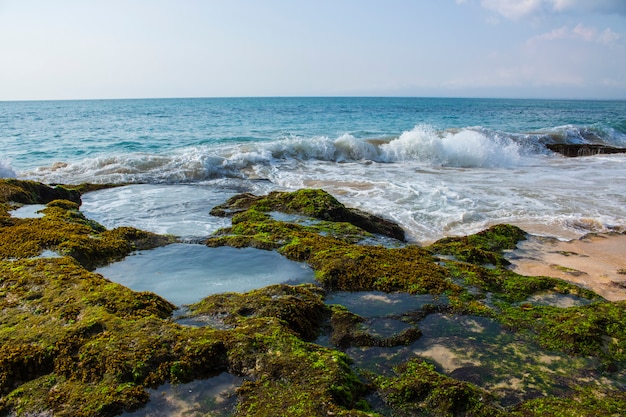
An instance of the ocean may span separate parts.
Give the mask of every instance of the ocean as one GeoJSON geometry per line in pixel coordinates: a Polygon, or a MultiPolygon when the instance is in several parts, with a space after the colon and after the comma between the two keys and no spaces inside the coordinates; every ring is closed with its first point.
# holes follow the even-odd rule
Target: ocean
{"type": "Polygon", "coordinates": [[[589,101],[421,98],[201,98],[171,99],[0,102],[0,176],[54,183],[122,183],[128,185],[85,194],[81,210],[89,217],[108,227],[128,225],[160,233],[169,233],[185,239],[205,238],[228,221],[208,215],[211,208],[240,192],[263,194],[273,190],[293,190],[305,187],[323,188],[348,206],[374,213],[400,223],[412,243],[428,243],[445,236],[470,234],[497,223],[513,223],[534,234],[571,239],[589,232],[626,231],[626,153],[570,158],[546,149],[548,144],[597,144],[626,148],[626,101],[589,101]]]}

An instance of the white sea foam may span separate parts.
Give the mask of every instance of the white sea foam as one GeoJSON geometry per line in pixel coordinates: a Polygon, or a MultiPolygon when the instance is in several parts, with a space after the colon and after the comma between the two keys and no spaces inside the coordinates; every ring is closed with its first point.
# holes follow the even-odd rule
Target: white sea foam
{"type": "MultiPolygon", "coordinates": [[[[161,234],[169,234],[191,240],[205,238],[217,230],[230,225],[229,219],[221,218],[208,215],[211,208],[222,203],[236,192],[232,189],[224,189],[217,184],[209,186],[197,185],[169,185],[143,184],[101,190],[83,195],[81,210],[88,217],[109,228],[124,226],[131,226],[161,234]]],[[[249,191],[247,188],[239,191],[249,191]]]]}
{"type": "Polygon", "coordinates": [[[488,137],[482,129],[463,129],[455,131],[448,131],[440,133],[428,126],[417,126],[413,130],[403,133],[399,138],[381,146],[383,160],[388,162],[405,161],[418,161],[435,165],[453,167],[513,167],[518,165],[522,159],[521,146],[509,138],[488,137]]]}
{"type": "Polygon", "coordinates": [[[212,218],[207,211],[236,193],[246,191],[262,194],[272,190],[292,190],[304,187],[325,188],[347,205],[385,216],[401,224],[411,240],[426,242],[448,235],[460,235],[476,232],[494,223],[514,223],[536,234],[548,231],[570,238],[591,231],[626,230],[625,198],[626,159],[625,155],[600,155],[588,158],[566,158],[546,150],[544,143],[594,139],[591,134],[566,126],[543,132],[511,134],[479,127],[439,130],[427,125],[420,125],[397,136],[365,139],[345,133],[334,138],[324,136],[302,137],[294,135],[269,141],[250,141],[179,148],[168,153],[126,153],[55,164],[27,173],[24,177],[50,183],[113,182],[147,184],[102,191],[84,196],[86,214],[108,227],[130,225],[157,232],[189,237],[203,237],[224,226],[224,219],[212,218]]]}
{"type": "Polygon", "coordinates": [[[2,160],[0,158],[0,178],[16,178],[16,172],[12,169],[11,165],[8,161],[2,160]]]}
{"type": "Polygon", "coordinates": [[[334,139],[326,137],[314,137],[310,138],[294,137],[273,141],[184,148],[169,154],[129,153],[109,155],[86,159],[72,163],[56,163],[25,174],[29,178],[45,182],[66,183],[97,182],[129,183],[169,183],[194,182],[217,178],[244,178],[253,172],[258,176],[278,168],[284,169],[302,162],[367,163],[373,161],[381,163],[414,162],[435,167],[487,168],[502,167],[516,167],[541,154],[532,153],[529,146],[522,145],[513,138],[478,128],[472,128],[439,132],[428,126],[418,126],[394,139],[363,140],[346,133],[334,139]]]}

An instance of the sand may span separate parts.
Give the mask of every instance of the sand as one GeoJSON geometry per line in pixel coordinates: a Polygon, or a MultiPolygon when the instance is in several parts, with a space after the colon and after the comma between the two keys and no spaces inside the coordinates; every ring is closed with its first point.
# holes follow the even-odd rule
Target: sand
{"type": "Polygon", "coordinates": [[[578,239],[567,241],[560,241],[556,239],[539,237],[534,236],[519,244],[517,249],[511,252],[510,257],[513,271],[523,275],[548,276],[559,278],[592,290],[610,301],[626,300],[626,234],[590,234],[578,239]]]}

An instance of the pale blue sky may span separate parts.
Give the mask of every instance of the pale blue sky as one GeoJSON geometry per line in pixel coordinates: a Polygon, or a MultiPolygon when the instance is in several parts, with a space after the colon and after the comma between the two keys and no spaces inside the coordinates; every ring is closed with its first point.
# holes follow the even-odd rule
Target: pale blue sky
{"type": "Polygon", "coordinates": [[[0,0],[0,100],[165,97],[285,96],[407,96],[591,98],[626,99],[626,0],[246,0],[0,0]]]}

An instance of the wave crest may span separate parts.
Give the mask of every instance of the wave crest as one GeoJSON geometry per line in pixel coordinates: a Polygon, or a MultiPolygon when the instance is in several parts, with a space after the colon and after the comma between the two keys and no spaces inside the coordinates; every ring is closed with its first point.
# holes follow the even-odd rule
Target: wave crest
{"type": "MultiPolygon", "coordinates": [[[[217,178],[266,178],[278,170],[302,169],[302,165],[311,162],[346,163],[410,163],[435,167],[470,168],[511,168],[523,165],[536,158],[554,154],[546,149],[546,145],[553,143],[626,143],[626,135],[604,129],[583,128],[572,126],[563,126],[540,132],[523,134],[502,132],[478,127],[470,127],[459,129],[438,130],[428,125],[419,125],[397,137],[362,139],[349,134],[344,134],[334,139],[322,136],[310,137],[291,137],[278,140],[228,144],[224,143],[180,149],[167,154],[133,153],[117,154],[87,159],[73,163],[58,163],[25,174],[28,178],[49,182],[69,183],[84,182],[142,183],[181,182],[194,182],[217,178]]],[[[0,174],[15,177],[15,173],[7,163],[0,161],[0,174]]]]}

